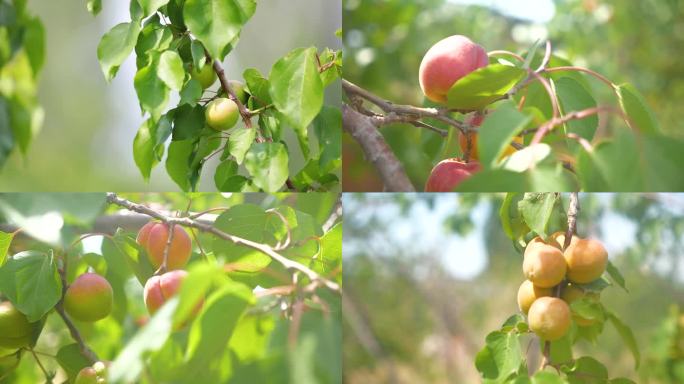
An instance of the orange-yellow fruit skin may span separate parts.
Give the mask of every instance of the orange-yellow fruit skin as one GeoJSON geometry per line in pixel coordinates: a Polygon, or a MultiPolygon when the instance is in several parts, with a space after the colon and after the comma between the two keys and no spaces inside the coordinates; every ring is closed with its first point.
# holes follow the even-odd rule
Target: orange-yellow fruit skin
{"type": "Polygon", "coordinates": [[[144,287],[144,301],[150,314],[154,314],[166,301],[177,293],[183,281],[187,275],[187,272],[183,270],[176,270],[157,276],[152,276],[146,283],[144,287]]]}
{"type": "MultiPolygon", "coordinates": [[[[583,298],[586,298],[592,300],[598,300],[599,296],[595,293],[587,293],[582,289],[574,285],[570,284],[564,288],[561,297],[569,306],[574,302],[583,298]]],[[[573,314],[573,319],[578,326],[589,326],[595,323],[597,319],[587,319],[574,315],[573,314]]]]}
{"type": "Polygon", "coordinates": [[[86,367],[81,369],[77,375],[75,379],[74,384],[98,384],[98,376],[96,370],[91,367],[86,367]]]}
{"type": "Polygon", "coordinates": [[[425,192],[450,192],[466,179],[481,169],[479,163],[474,161],[466,163],[456,158],[450,158],[441,161],[432,169],[425,186],[425,192]]]}
{"type": "Polygon", "coordinates": [[[76,320],[87,322],[92,322],[100,320],[106,317],[111,313],[113,305],[113,291],[111,286],[105,278],[95,273],[85,273],[77,278],[68,288],[64,298],[64,307],[67,313],[76,320]]]}
{"type": "MultiPolygon", "coordinates": [[[[478,139],[478,134],[473,132],[469,133],[466,135],[459,131],[459,144],[461,151],[465,154],[468,147],[467,137],[471,137],[471,148],[469,156],[470,159],[477,161],[479,160],[478,139]]],[[[476,115],[473,117],[466,119],[466,123],[477,127],[481,126],[484,119],[484,115],[476,115]]],[[[516,152],[516,149],[510,145],[506,147],[504,152],[499,158],[503,158],[516,152]]],[[[515,136],[512,142],[523,145],[523,137],[515,136]]]]}
{"type": "MultiPolygon", "coordinates": [[[[169,232],[167,224],[155,222],[151,222],[142,227],[138,234],[137,241],[147,252],[148,259],[155,268],[159,268],[163,261],[165,249],[168,241],[169,232]]],[[[192,244],[189,234],[180,226],[174,225],[174,235],[168,253],[167,270],[181,269],[186,265],[191,255],[192,248],[192,244]]]]}
{"type": "Polygon", "coordinates": [[[419,70],[419,80],[422,91],[428,99],[438,103],[445,103],[447,99],[447,94],[449,90],[458,80],[477,69],[487,66],[489,62],[487,54],[483,48],[466,37],[461,35],[453,35],[438,42],[430,48],[422,59],[419,70]]]}
{"type": "Polygon", "coordinates": [[[25,347],[30,343],[32,331],[32,327],[25,315],[18,310],[14,306],[10,301],[0,302],[0,349],[14,350],[25,347]]]}
{"type": "Polygon", "coordinates": [[[558,284],[564,279],[566,272],[566,263],[562,252],[554,246],[539,241],[528,245],[525,250],[523,264],[523,272],[528,280],[529,280],[535,285],[542,288],[549,288],[558,284]]]}
{"type": "Polygon", "coordinates": [[[577,240],[573,240],[564,253],[568,269],[568,279],[572,282],[583,284],[589,283],[601,277],[607,267],[608,257],[607,251],[599,241],[591,239],[584,239],[578,238],[577,240]]]}
{"type": "Polygon", "coordinates": [[[554,341],[563,337],[567,332],[571,324],[571,313],[569,307],[563,300],[553,297],[541,297],[534,302],[531,306],[528,313],[528,320],[529,328],[542,339],[549,341],[554,341]]]}
{"type": "Polygon", "coordinates": [[[527,314],[531,306],[538,298],[543,297],[552,296],[553,292],[552,288],[544,288],[536,287],[530,280],[525,280],[520,286],[518,291],[517,298],[518,306],[521,312],[527,314]]]}

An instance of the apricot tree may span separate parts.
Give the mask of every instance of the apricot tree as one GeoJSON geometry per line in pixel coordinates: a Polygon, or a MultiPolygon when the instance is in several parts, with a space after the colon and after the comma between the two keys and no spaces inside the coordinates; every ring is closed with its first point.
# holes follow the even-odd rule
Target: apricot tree
{"type": "Polygon", "coordinates": [[[600,292],[612,286],[618,286],[626,290],[624,277],[608,259],[608,253],[598,240],[582,238],[577,232],[577,218],[580,210],[578,193],[571,193],[566,211],[562,209],[563,203],[560,193],[510,193],[506,197],[500,211],[501,220],[506,233],[518,250],[524,247],[523,268],[524,280],[517,293],[517,303],[522,314],[513,315],[505,321],[501,329],[487,335],[486,344],[476,357],[476,366],[485,381],[503,383],[536,382],[571,383],[588,382],[633,383],[633,381],[623,378],[609,380],[610,376],[605,366],[591,356],[575,357],[572,347],[580,340],[594,341],[603,332],[605,323],[611,323],[625,342],[635,359],[635,368],[639,367],[640,353],[632,332],[619,316],[608,309],[600,299],[600,292]],[[534,356],[527,356],[531,349],[524,350],[520,345],[530,335],[535,335],[539,342],[542,360],[538,368],[534,366],[534,356]]]}
{"type": "Polygon", "coordinates": [[[555,52],[550,41],[538,42],[519,53],[495,49],[487,52],[476,42],[463,35],[452,35],[425,47],[426,52],[415,72],[425,101],[423,105],[410,105],[394,99],[388,100],[364,88],[363,79],[343,79],[342,84],[346,99],[343,109],[343,127],[372,164],[386,190],[394,191],[434,190],[435,178],[460,181],[444,183],[449,190],[478,192],[495,191],[667,191],[684,189],[684,176],[678,172],[684,141],[663,133],[656,118],[639,92],[630,83],[618,84],[593,70],[575,65],[555,52]],[[430,173],[428,166],[419,173],[413,163],[411,175],[405,172],[406,161],[417,158],[397,153],[382,134],[390,127],[421,130],[420,143],[434,143],[420,155],[435,166],[430,173]],[[480,170],[466,178],[462,177],[461,166],[446,173],[440,165],[444,159],[463,163],[478,162],[480,170]],[[614,98],[597,101],[598,87],[607,87],[614,98]],[[668,170],[668,177],[662,177],[662,170],[668,170]]]}
{"type": "Polygon", "coordinates": [[[0,300],[0,382],[148,383],[155,382],[269,382],[272,376],[282,377],[290,383],[309,379],[323,383],[339,382],[341,375],[341,254],[342,226],[339,196],[332,194],[310,195],[196,194],[165,193],[161,194],[60,194],[0,195],[0,218],[9,210],[19,219],[0,221],[1,228],[12,232],[0,232],[0,300]]]}
{"type": "MultiPolygon", "coordinates": [[[[116,25],[103,36],[96,51],[105,80],[111,81],[126,58],[135,50],[137,71],[133,82],[141,108],[147,119],[140,127],[132,145],[134,159],[144,179],[149,179],[153,168],[163,160],[169,177],[184,191],[195,190],[204,167],[212,159],[220,159],[213,178],[216,189],[227,192],[250,191],[316,191],[339,190],[341,113],[334,102],[325,103],[325,89],[338,82],[342,63],[341,50],[311,46],[292,49],[273,64],[269,75],[263,74],[254,68],[245,68],[243,72],[227,74],[223,66],[224,60],[239,46],[241,31],[258,10],[256,0],[222,1],[198,1],[168,0],[147,2],[129,1],[130,21],[116,25]],[[170,107],[171,94],[178,94],[178,104],[170,107]]],[[[91,13],[97,14],[102,6],[102,0],[92,0],[88,2],[91,13]]]]}

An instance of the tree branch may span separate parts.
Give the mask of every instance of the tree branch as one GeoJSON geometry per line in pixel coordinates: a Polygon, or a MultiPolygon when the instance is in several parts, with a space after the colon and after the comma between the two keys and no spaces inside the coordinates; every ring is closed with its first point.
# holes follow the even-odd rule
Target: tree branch
{"type": "Polygon", "coordinates": [[[416,190],[408,178],[401,164],[374,124],[370,121],[370,117],[361,114],[347,105],[343,105],[343,127],[360,145],[365,155],[374,165],[380,174],[382,180],[388,191],[395,192],[413,192],[416,190]]]}
{"type": "Polygon", "coordinates": [[[173,224],[195,228],[201,231],[209,233],[227,241],[254,249],[267,255],[287,269],[294,270],[300,272],[312,281],[335,292],[341,293],[341,288],[338,284],[323,277],[309,268],[276,252],[273,248],[268,245],[256,242],[226,233],[210,225],[185,217],[180,218],[167,216],[140,204],[135,203],[119,197],[114,193],[107,193],[107,200],[108,203],[120,206],[132,211],[144,214],[157,219],[167,224],[173,224]]]}

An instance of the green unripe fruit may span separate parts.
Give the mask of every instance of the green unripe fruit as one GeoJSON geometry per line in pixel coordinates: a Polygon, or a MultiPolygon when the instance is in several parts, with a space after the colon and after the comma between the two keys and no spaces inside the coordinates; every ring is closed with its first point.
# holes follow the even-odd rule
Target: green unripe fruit
{"type": "MultiPolygon", "coordinates": [[[[242,104],[246,104],[249,98],[249,94],[246,92],[246,88],[245,84],[240,81],[236,80],[228,80],[229,86],[234,93],[236,97],[242,104]]],[[[225,90],[222,87],[219,96],[222,97],[227,97],[225,90]]]]}
{"type": "Polygon", "coordinates": [[[30,342],[32,332],[32,328],[27,318],[24,314],[17,310],[11,302],[8,301],[0,303],[0,347],[3,348],[14,350],[27,346],[30,342]]]}
{"type": "Polygon", "coordinates": [[[211,64],[206,64],[198,71],[193,68],[191,71],[191,76],[198,81],[201,85],[204,90],[209,87],[217,80],[217,76],[211,64]]]}
{"type": "Polygon", "coordinates": [[[85,273],[77,278],[69,287],[64,298],[64,307],[69,315],[77,320],[87,322],[92,322],[100,320],[106,317],[111,313],[113,304],[113,291],[111,286],[106,279],[99,275],[94,273],[85,273]]]}
{"type": "Polygon", "coordinates": [[[226,98],[217,98],[209,103],[206,107],[205,114],[206,121],[209,126],[214,129],[220,131],[226,130],[232,128],[237,122],[240,115],[237,104],[231,100],[226,98]]]}

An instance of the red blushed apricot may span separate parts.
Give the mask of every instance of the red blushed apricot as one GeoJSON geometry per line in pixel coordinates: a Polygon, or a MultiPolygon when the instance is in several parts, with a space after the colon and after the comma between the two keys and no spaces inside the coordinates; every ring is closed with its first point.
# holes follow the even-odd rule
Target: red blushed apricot
{"type": "MultiPolygon", "coordinates": [[[[151,222],[142,227],[139,232],[137,238],[137,242],[147,251],[148,259],[155,268],[159,268],[163,261],[165,248],[166,248],[169,234],[168,225],[157,222],[151,222]]],[[[192,243],[189,234],[180,226],[174,225],[174,235],[168,252],[167,269],[172,270],[183,268],[187,263],[191,255],[192,243]]]]}
{"type": "Polygon", "coordinates": [[[474,173],[480,170],[480,165],[476,162],[472,162],[466,163],[456,158],[451,158],[440,161],[432,170],[425,185],[425,192],[450,192],[464,180],[468,178],[474,173]]]}
{"type": "Polygon", "coordinates": [[[87,322],[92,322],[100,320],[106,317],[111,313],[113,305],[113,291],[111,286],[105,278],[95,273],[85,273],[77,278],[68,288],[64,298],[64,308],[70,316],[77,320],[87,322]]]}
{"type": "Polygon", "coordinates": [[[422,60],[419,70],[419,80],[421,88],[426,97],[434,102],[443,103],[447,102],[447,93],[456,81],[477,69],[487,66],[489,62],[487,54],[483,48],[466,37],[461,35],[454,35],[439,41],[430,48],[422,60]]]}
{"type": "Polygon", "coordinates": [[[183,270],[175,270],[159,276],[152,276],[146,283],[144,289],[144,300],[150,314],[154,314],[166,301],[177,293],[183,281],[187,275],[187,272],[183,270]]]}

